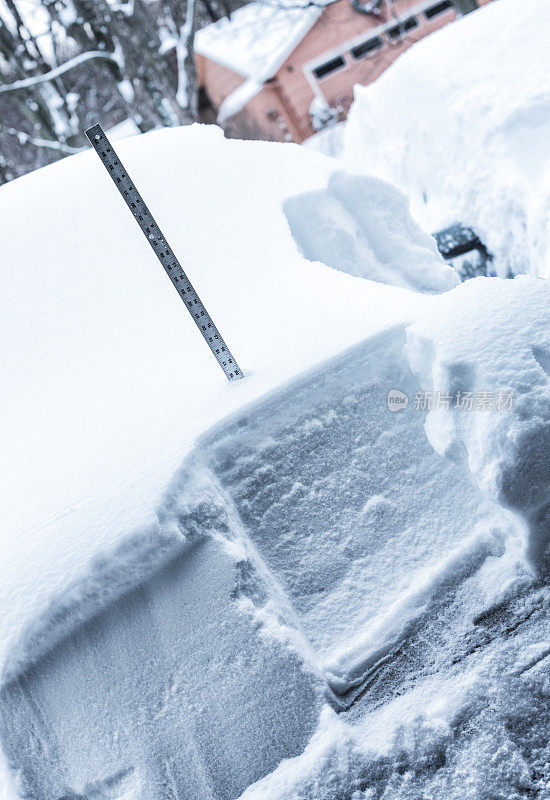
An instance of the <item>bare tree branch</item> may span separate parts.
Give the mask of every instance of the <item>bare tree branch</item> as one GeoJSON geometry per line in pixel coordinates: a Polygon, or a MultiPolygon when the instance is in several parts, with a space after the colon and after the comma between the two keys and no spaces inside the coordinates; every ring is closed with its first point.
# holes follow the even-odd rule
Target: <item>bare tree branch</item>
{"type": "Polygon", "coordinates": [[[194,40],[196,25],[195,0],[188,0],[185,23],[181,27],[176,49],[178,72],[178,85],[176,97],[180,107],[188,112],[193,120],[199,115],[196,105],[197,96],[196,87],[196,70],[194,58],[194,40]]]}
{"type": "Polygon", "coordinates": [[[21,144],[31,144],[38,147],[45,148],[57,151],[66,155],[72,155],[81,152],[87,148],[82,148],[72,147],[55,140],[48,140],[30,135],[24,132],[4,125],[0,123],[0,132],[2,132],[15,137],[19,140],[21,144]]]}
{"type": "Polygon", "coordinates": [[[113,54],[102,51],[90,51],[81,54],[48,72],[26,78],[4,86],[0,86],[0,93],[4,93],[26,88],[32,87],[40,83],[48,82],[54,80],[68,71],[88,61],[95,59],[104,59],[109,61],[118,65],[118,60],[113,54]]]}

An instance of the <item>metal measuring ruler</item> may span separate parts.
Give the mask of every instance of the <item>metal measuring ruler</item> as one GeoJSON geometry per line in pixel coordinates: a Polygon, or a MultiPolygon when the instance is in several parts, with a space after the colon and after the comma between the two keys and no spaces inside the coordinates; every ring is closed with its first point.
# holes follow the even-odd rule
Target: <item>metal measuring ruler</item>
{"type": "Polygon", "coordinates": [[[167,242],[160,229],[121,162],[100,125],[96,124],[85,131],[86,135],[111,177],[121,195],[192,317],[202,335],[228,380],[233,381],[241,379],[244,375],[177,259],[167,242]]]}

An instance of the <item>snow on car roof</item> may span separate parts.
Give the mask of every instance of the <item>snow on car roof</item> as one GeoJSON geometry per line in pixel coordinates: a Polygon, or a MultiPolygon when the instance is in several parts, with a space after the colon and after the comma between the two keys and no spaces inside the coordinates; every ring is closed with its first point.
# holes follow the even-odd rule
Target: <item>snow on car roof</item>
{"type": "Polygon", "coordinates": [[[281,65],[292,52],[322,14],[322,6],[335,0],[328,0],[314,6],[302,5],[291,0],[286,3],[271,4],[260,2],[252,2],[233,12],[230,19],[224,18],[198,31],[195,37],[195,52],[207,57],[240,74],[258,81],[264,81],[273,76],[281,65]]]}
{"type": "MultiPolygon", "coordinates": [[[[86,574],[92,558],[132,538],[134,532],[158,529],[158,504],[197,436],[229,413],[384,326],[410,316],[411,308],[427,299],[421,293],[356,278],[301,256],[282,207],[285,201],[306,191],[323,190],[335,163],[298,147],[227,140],[214,126],[191,126],[127,138],[115,147],[242,368],[247,378],[229,385],[93,151],[80,154],[12,182],[0,189],[0,206],[6,232],[0,330],[5,355],[0,361],[0,427],[5,453],[11,453],[1,504],[0,551],[0,663],[30,618],[44,613],[50,600],[86,574]]],[[[386,233],[382,219],[376,235],[399,249],[390,255],[393,280],[399,263],[404,271],[414,264],[437,292],[455,285],[454,272],[440,260],[434,241],[409,223],[397,190],[382,198],[380,186],[366,180],[363,200],[374,216],[391,201],[402,233],[386,233]]],[[[293,228],[300,227],[300,209],[293,209],[293,228]]]]}

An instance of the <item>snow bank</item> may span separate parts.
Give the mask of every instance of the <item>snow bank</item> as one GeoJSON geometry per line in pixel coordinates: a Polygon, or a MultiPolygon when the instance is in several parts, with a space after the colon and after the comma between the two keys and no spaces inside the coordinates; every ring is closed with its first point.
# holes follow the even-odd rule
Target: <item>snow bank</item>
{"type": "Polygon", "coordinates": [[[344,163],[394,183],[410,198],[414,215],[426,230],[437,230],[458,220],[473,227],[496,258],[493,265],[499,275],[525,273],[550,276],[550,58],[550,17],[546,0],[525,0],[519,10],[515,0],[498,0],[444,28],[409,49],[384,75],[367,87],[356,86],[356,97],[344,133],[344,163]]]}

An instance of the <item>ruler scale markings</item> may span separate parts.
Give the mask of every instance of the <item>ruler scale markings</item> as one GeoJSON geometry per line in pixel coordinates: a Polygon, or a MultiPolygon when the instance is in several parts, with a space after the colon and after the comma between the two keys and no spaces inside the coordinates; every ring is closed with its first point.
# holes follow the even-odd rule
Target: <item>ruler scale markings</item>
{"type": "Polygon", "coordinates": [[[231,382],[243,378],[243,373],[211,318],[152,215],[125,169],[100,125],[97,124],[85,131],[86,135],[111,177],[121,195],[156,255],[225,375],[231,382]]]}

